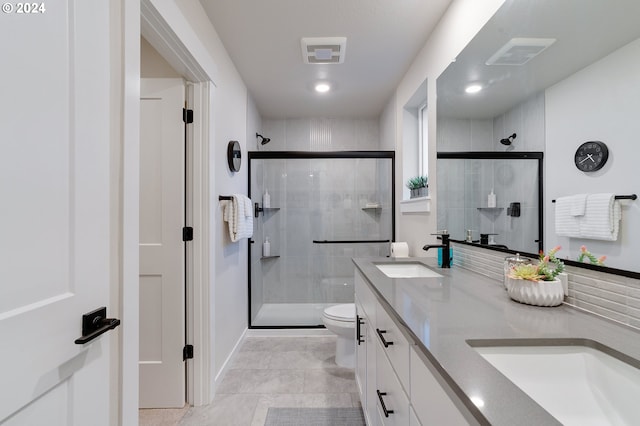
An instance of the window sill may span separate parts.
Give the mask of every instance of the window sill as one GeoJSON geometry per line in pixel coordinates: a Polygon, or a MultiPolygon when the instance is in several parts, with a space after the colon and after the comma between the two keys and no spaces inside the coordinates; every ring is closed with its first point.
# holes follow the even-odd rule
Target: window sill
{"type": "Polygon", "coordinates": [[[430,212],[430,203],[431,197],[427,196],[428,197],[422,197],[405,200],[400,201],[400,212],[403,214],[422,214],[430,212]]]}

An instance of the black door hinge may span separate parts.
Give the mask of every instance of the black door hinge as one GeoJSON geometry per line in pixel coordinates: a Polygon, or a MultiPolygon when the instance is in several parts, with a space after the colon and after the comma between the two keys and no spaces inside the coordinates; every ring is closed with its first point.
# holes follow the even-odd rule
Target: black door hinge
{"type": "Polygon", "coordinates": [[[193,123],[193,111],[194,110],[190,109],[183,108],[183,122],[187,124],[193,123]]]}
{"type": "Polygon", "coordinates": [[[183,237],[183,241],[192,241],[193,239],[193,228],[191,227],[183,227],[183,233],[182,231],[183,237]]]}
{"type": "Polygon", "coordinates": [[[194,349],[193,345],[185,345],[185,346],[183,349],[183,361],[185,361],[188,359],[193,359],[194,355],[194,349]]]}

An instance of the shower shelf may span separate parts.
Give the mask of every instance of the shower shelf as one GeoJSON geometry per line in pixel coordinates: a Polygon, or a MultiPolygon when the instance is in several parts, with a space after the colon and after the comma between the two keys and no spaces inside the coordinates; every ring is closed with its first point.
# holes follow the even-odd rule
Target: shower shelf
{"type": "Polygon", "coordinates": [[[272,211],[270,212],[276,211],[281,209],[278,207],[270,207],[264,208],[266,207],[260,207],[259,203],[254,203],[254,215],[256,218],[259,217],[259,213],[262,212],[267,212],[272,211]]]}
{"type": "Polygon", "coordinates": [[[363,207],[360,209],[367,211],[367,210],[371,210],[376,211],[376,210],[380,210],[383,208],[380,206],[376,207],[363,207]]]}
{"type": "Polygon", "coordinates": [[[278,258],[281,256],[279,255],[274,255],[270,256],[261,256],[260,260],[261,259],[267,259],[278,258]]]}
{"type": "Polygon", "coordinates": [[[504,210],[504,207],[477,207],[478,211],[479,210],[497,211],[504,210]]]}

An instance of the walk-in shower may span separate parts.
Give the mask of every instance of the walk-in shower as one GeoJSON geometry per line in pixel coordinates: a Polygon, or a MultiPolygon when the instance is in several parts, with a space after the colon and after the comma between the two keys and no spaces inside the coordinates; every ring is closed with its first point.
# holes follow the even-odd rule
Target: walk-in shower
{"type": "Polygon", "coordinates": [[[328,305],[354,302],[354,269],[350,258],[389,255],[389,243],[394,237],[394,153],[389,151],[294,152],[260,151],[249,153],[249,194],[255,204],[254,235],[249,248],[249,323],[251,328],[318,327],[322,326],[322,313],[328,305]],[[268,253],[263,253],[263,244],[268,237],[270,248],[268,253]],[[266,191],[270,201],[268,207],[262,203],[266,191]]]}

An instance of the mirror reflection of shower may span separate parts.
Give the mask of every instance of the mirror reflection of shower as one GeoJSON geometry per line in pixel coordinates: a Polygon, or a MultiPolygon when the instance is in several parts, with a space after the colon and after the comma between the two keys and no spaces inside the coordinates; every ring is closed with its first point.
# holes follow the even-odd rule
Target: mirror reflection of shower
{"type": "Polygon", "coordinates": [[[301,152],[258,151],[249,153],[250,184],[249,193],[253,202],[266,207],[264,200],[268,193],[269,207],[258,210],[258,217],[254,218],[253,242],[250,246],[250,307],[249,320],[251,328],[321,327],[324,309],[335,304],[354,303],[354,266],[351,259],[355,257],[384,257],[388,255],[389,243],[393,238],[393,153],[368,151],[365,156],[360,152],[301,152]],[[263,245],[269,239],[269,256],[264,256],[263,245]]]}
{"type": "Polygon", "coordinates": [[[262,135],[258,133],[256,133],[256,137],[259,141],[261,143],[257,146],[265,145],[267,144],[272,140],[269,138],[265,137],[262,135]]]}

